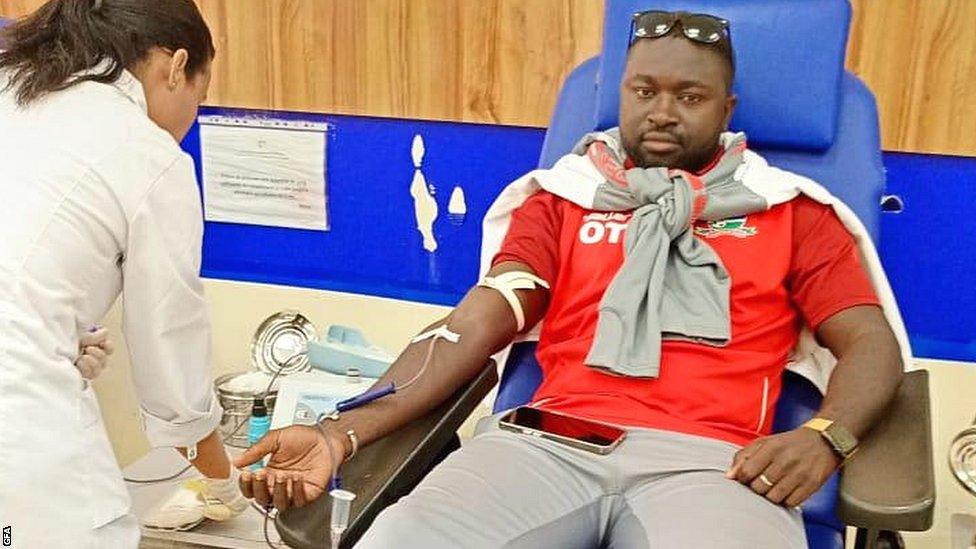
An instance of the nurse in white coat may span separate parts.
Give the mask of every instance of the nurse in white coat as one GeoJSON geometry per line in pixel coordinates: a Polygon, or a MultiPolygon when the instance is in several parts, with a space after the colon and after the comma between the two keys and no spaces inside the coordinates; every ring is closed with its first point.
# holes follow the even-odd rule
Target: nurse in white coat
{"type": "Polygon", "coordinates": [[[144,431],[153,447],[175,447],[185,453],[207,479],[209,494],[239,512],[243,501],[216,428],[222,415],[210,380],[210,330],[199,274],[202,236],[201,208],[191,159],[178,148],[207,92],[214,49],[209,31],[192,0],[51,0],[31,15],[0,31],[0,348],[0,526],[9,526],[14,547],[136,547],[140,533],[92,391],[75,364],[82,335],[105,314],[121,292],[123,300],[124,326],[144,431]]]}

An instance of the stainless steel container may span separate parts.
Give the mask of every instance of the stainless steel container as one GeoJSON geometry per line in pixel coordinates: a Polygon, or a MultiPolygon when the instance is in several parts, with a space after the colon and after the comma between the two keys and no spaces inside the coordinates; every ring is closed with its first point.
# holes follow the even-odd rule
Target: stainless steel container
{"type": "MultiPolygon", "coordinates": [[[[312,370],[307,355],[307,342],[316,338],[315,327],[308,319],[296,311],[281,311],[266,318],[257,329],[252,338],[250,351],[252,371],[226,374],[214,380],[219,402],[224,410],[219,429],[226,444],[243,448],[248,447],[248,424],[251,414],[254,397],[261,391],[234,391],[223,387],[230,381],[240,376],[260,371],[270,375],[283,377],[293,373],[312,370]]],[[[265,400],[269,416],[273,414],[277,390],[270,392],[265,400]]]]}
{"type": "Polygon", "coordinates": [[[316,339],[315,326],[305,317],[296,311],[282,311],[266,318],[254,333],[251,343],[251,361],[254,368],[273,375],[279,372],[283,376],[299,372],[310,371],[312,367],[307,355],[307,342],[316,339]]]}
{"type": "MultiPolygon", "coordinates": [[[[224,410],[219,428],[225,443],[237,447],[248,448],[248,422],[251,415],[254,397],[261,392],[247,391],[230,391],[223,386],[234,378],[253,372],[236,372],[219,376],[215,381],[215,388],[219,402],[224,410]]],[[[273,414],[277,391],[271,391],[265,399],[269,415],[273,414]]]]}

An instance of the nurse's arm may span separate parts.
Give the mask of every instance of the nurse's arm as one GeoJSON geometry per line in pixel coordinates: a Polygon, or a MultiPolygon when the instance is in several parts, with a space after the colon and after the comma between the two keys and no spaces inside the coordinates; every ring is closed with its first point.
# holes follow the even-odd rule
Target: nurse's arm
{"type": "MultiPolygon", "coordinates": [[[[217,431],[213,431],[196,445],[197,457],[189,461],[205,477],[221,479],[230,478],[230,464],[220,436],[217,431]]],[[[185,459],[188,455],[187,448],[179,447],[178,451],[185,459]]]]}
{"type": "Polygon", "coordinates": [[[222,452],[210,451],[222,413],[213,391],[209,315],[199,274],[200,270],[203,226],[201,208],[191,160],[181,153],[165,168],[140,202],[128,214],[126,246],[122,263],[123,285],[122,295],[123,325],[143,428],[151,446],[183,448],[197,446],[198,455],[203,455],[204,468],[222,470],[222,452]]]}

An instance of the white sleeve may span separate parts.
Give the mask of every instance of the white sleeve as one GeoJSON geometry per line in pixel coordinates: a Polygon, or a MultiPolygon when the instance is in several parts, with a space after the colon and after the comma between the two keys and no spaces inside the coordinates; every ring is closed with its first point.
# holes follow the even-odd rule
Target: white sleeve
{"type": "Polygon", "coordinates": [[[214,396],[212,387],[210,325],[200,277],[203,225],[199,196],[191,159],[181,154],[151,187],[144,200],[129,220],[126,248],[123,266],[123,323],[144,430],[152,446],[190,446],[207,436],[219,423],[222,411],[214,396]]]}

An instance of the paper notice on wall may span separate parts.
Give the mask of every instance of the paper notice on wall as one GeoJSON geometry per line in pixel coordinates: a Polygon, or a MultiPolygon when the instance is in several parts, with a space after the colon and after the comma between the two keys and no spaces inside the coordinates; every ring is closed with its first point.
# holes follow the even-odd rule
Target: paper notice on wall
{"type": "Polygon", "coordinates": [[[328,231],[325,160],[327,124],[298,121],[200,116],[200,130],[205,220],[238,223],[328,231]]]}

